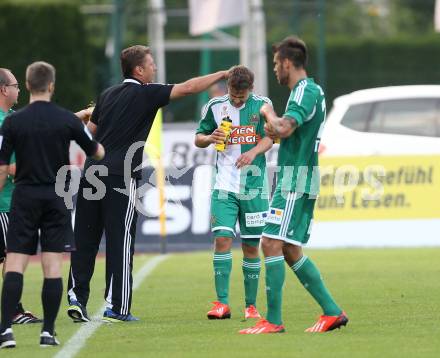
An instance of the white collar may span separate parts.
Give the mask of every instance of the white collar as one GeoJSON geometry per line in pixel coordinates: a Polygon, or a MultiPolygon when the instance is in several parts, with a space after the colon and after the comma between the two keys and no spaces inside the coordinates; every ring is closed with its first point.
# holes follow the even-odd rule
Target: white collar
{"type": "Polygon", "coordinates": [[[124,79],[123,83],[132,83],[140,85],[142,85],[142,83],[140,81],[130,78],[126,79],[124,79]]]}

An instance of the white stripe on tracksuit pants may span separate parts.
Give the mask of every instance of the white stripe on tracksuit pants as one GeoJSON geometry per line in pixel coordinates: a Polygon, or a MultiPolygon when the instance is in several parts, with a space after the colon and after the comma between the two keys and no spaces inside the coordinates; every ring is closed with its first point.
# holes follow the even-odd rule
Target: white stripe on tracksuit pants
{"type": "Polygon", "coordinates": [[[1,240],[0,245],[0,263],[2,259],[3,260],[6,255],[6,250],[5,252],[6,246],[6,240],[7,232],[9,224],[9,213],[7,212],[0,212],[0,228],[2,237],[0,240],[1,240]]]}
{"type": "MultiPolygon", "coordinates": [[[[76,251],[71,254],[71,267],[68,285],[68,301],[75,300],[86,306],[90,292],[90,281],[93,274],[96,256],[103,231],[106,239],[106,288],[104,297],[110,308],[117,313],[126,315],[130,312],[132,297],[132,276],[134,245],[137,217],[135,206],[137,179],[131,179],[125,193],[120,193],[112,188],[125,188],[124,177],[115,175],[99,178],[106,186],[106,195],[100,200],[87,200],[82,196],[78,196],[75,217],[75,235],[76,251]]],[[[80,195],[84,188],[94,188],[82,178],[79,193],[80,195]]]]}

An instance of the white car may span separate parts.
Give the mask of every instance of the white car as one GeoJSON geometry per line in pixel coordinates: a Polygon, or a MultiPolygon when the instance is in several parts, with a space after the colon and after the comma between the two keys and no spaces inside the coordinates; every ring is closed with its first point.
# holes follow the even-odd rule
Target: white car
{"type": "Polygon", "coordinates": [[[398,86],[375,88],[356,91],[339,97],[334,100],[333,108],[328,115],[327,121],[321,141],[320,152],[321,156],[354,156],[440,154],[440,85],[413,85],[411,86],[398,86]]]}

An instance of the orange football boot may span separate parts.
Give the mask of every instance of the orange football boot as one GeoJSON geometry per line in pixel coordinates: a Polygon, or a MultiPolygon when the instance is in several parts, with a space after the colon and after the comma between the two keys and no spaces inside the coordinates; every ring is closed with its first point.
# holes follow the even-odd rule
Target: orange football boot
{"type": "Polygon", "coordinates": [[[255,319],[253,318],[260,319],[261,317],[261,316],[258,311],[256,307],[253,305],[251,305],[245,308],[245,319],[255,319]]]}
{"type": "Polygon", "coordinates": [[[221,302],[216,301],[211,303],[214,305],[213,307],[207,314],[208,319],[227,319],[231,318],[231,312],[229,306],[229,305],[221,303],[221,302]]]}
{"type": "Polygon", "coordinates": [[[305,332],[325,332],[333,330],[337,328],[341,328],[342,326],[346,326],[349,320],[345,312],[343,312],[338,316],[329,316],[321,315],[316,323],[311,327],[305,330],[305,332]]]}
{"type": "Polygon", "coordinates": [[[283,325],[276,325],[271,323],[265,319],[261,318],[254,327],[252,327],[245,329],[239,331],[240,334],[257,334],[276,333],[281,333],[285,332],[285,329],[283,325]]]}

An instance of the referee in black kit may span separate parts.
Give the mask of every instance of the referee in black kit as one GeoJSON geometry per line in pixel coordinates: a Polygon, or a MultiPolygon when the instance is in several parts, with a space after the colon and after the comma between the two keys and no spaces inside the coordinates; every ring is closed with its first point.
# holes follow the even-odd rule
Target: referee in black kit
{"type": "Polygon", "coordinates": [[[75,140],[85,152],[98,160],[104,157],[104,148],[94,140],[82,122],[72,113],[50,102],[55,86],[55,68],[46,62],[36,62],[28,66],[26,73],[26,85],[31,94],[29,105],[7,117],[4,122],[0,138],[0,185],[2,189],[7,177],[8,166],[12,152],[16,155],[15,189],[13,194],[7,238],[8,257],[1,298],[0,348],[13,348],[16,344],[11,327],[12,317],[22,294],[23,284],[23,275],[31,255],[36,253],[39,240],[41,247],[41,256],[44,278],[42,297],[44,320],[40,338],[40,346],[51,346],[60,344],[55,338],[54,327],[62,296],[62,254],[65,244],[65,239],[71,235],[71,216],[65,205],[63,198],[57,195],[55,187],[57,174],[61,167],[69,164],[69,148],[71,140],[75,140]]]}
{"type": "MultiPolygon", "coordinates": [[[[102,234],[105,232],[106,244],[106,280],[105,299],[108,304],[103,316],[103,321],[114,322],[137,321],[130,311],[132,299],[132,273],[137,214],[135,209],[136,189],[142,173],[138,167],[142,164],[143,146],[138,142],[145,142],[158,109],[168,104],[170,100],[204,91],[217,81],[227,78],[227,71],[221,71],[208,75],[190,79],[182,83],[173,85],[152,83],[156,70],[156,66],[148,47],[137,45],[122,50],[120,58],[123,75],[125,79],[122,83],[109,88],[99,96],[88,127],[97,140],[103,144],[106,149],[106,157],[100,164],[104,166],[99,169],[91,167],[97,163],[88,159],[85,164],[85,174],[94,175],[105,184],[105,196],[98,196],[98,200],[88,200],[80,195],[77,200],[74,232],[77,251],[71,253],[71,267],[68,286],[69,316],[76,322],[89,322],[86,309],[90,291],[90,281],[94,270],[95,260],[102,234]],[[124,161],[127,153],[132,160],[124,174],[124,161]],[[114,189],[122,188],[125,193],[114,189]]],[[[84,189],[96,191],[96,187],[88,183],[83,177],[80,184],[80,193],[84,189]]]]}

